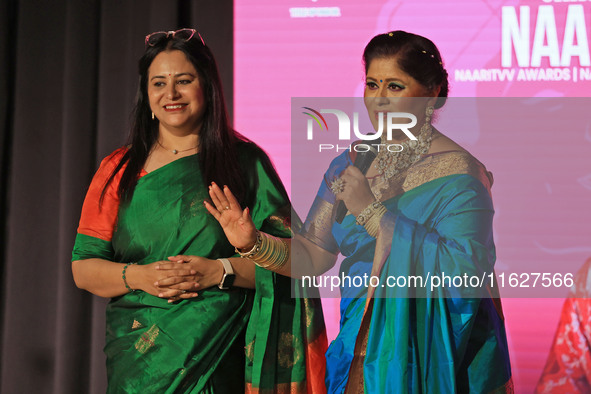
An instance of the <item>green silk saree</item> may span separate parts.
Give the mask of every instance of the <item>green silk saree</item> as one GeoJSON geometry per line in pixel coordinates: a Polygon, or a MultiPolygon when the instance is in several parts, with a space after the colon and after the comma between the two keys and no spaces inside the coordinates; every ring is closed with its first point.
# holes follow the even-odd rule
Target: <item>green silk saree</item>
{"type": "MultiPolygon", "coordinates": [[[[324,354],[326,339],[319,299],[292,299],[290,294],[291,280],[256,267],[256,290],[237,288],[226,291],[213,287],[201,290],[196,298],[172,303],[141,291],[134,291],[111,300],[106,311],[107,330],[105,350],[110,393],[192,393],[277,392],[308,392],[324,378],[324,354]]],[[[73,260],[100,258],[123,263],[134,262],[146,264],[179,254],[202,256],[212,259],[234,256],[234,251],[216,220],[206,210],[202,202],[209,198],[199,167],[198,155],[184,157],[149,173],[141,172],[132,200],[120,204],[116,192],[120,175],[108,186],[103,202],[99,208],[100,191],[126,149],[120,149],[104,160],[93,180],[85,201],[73,253],[73,260]]],[[[277,236],[291,236],[289,203],[267,158],[258,150],[244,143],[238,159],[248,180],[251,215],[258,229],[277,236]]]]}

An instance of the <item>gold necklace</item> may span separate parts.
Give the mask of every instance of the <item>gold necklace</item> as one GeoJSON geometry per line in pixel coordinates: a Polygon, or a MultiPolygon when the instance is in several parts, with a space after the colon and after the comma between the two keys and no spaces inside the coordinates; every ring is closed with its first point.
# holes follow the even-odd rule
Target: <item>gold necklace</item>
{"type": "MultiPolygon", "coordinates": [[[[431,120],[434,110],[433,106],[428,106],[425,111],[425,117],[424,122],[419,132],[417,140],[408,140],[399,144],[402,149],[397,152],[390,152],[387,148],[379,152],[374,165],[378,173],[387,181],[395,175],[405,170],[420,159],[425,154],[429,151],[431,144],[433,133],[433,129],[431,124],[431,120]]],[[[381,141],[384,145],[387,142],[385,133],[381,137],[381,141]]]]}
{"type": "MultiPolygon", "coordinates": [[[[429,150],[432,139],[432,127],[430,122],[425,122],[421,128],[420,132],[416,140],[408,140],[399,144],[403,150],[396,152],[391,152],[385,148],[379,152],[374,165],[379,175],[383,176],[386,181],[395,175],[405,170],[420,159],[429,150]]],[[[382,144],[386,145],[387,141],[384,134],[381,139],[382,144]]]]}
{"type": "Polygon", "coordinates": [[[171,150],[167,148],[166,148],[161,144],[159,140],[157,140],[157,142],[163,149],[171,152],[176,155],[176,154],[188,151],[193,149],[197,149],[199,147],[197,146],[195,147],[182,150],[173,149],[171,150]]]}

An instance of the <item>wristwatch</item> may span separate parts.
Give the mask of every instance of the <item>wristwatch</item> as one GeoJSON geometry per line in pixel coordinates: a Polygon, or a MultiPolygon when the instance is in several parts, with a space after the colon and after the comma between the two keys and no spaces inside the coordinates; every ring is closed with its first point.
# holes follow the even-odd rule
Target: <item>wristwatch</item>
{"type": "Polygon", "coordinates": [[[235,280],[236,275],[235,275],[231,264],[229,260],[224,258],[217,259],[222,262],[224,269],[224,273],[222,278],[219,284],[218,283],[218,288],[222,290],[228,290],[233,284],[235,280]]]}

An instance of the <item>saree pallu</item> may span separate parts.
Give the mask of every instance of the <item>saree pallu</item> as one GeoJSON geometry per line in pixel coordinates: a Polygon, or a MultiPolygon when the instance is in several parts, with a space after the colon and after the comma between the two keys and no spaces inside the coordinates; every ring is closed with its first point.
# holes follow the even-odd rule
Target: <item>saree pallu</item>
{"type": "MultiPolygon", "coordinates": [[[[110,393],[211,393],[258,392],[262,393],[305,392],[322,382],[322,377],[307,371],[323,371],[326,340],[319,299],[293,299],[282,290],[291,286],[290,279],[256,268],[256,290],[237,288],[226,291],[213,287],[198,291],[198,297],[173,303],[141,291],[132,292],[111,300],[106,311],[107,331],[105,350],[110,393]],[[266,365],[264,374],[260,365],[266,365]]],[[[118,203],[117,190],[120,173],[108,187],[100,209],[98,203],[104,183],[126,151],[120,149],[103,161],[91,185],[84,205],[72,260],[99,258],[126,263],[146,264],[179,254],[202,256],[212,259],[234,256],[235,252],[216,220],[206,210],[202,202],[209,198],[199,167],[198,155],[183,157],[154,171],[140,174],[133,198],[127,203],[118,203]]],[[[257,228],[275,236],[291,236],[289,202],[277,184],[278,180],[265,155],[245,144],[242,148],[239,160],[247,178],[252,217],[257,228]]]]}
{"type": "Polygon", "coordinates": [[[493,272],[495,252],[492,234],[493,207],[488,188],[490,183],[482,165],[465,152],[444,152],[440,154],[429,155],[386,183],[380,178],[369,179],[372,190],[388,210],[382,219],[377,239],[370,237],[362,226],[356,225],[353,215],[347,215],[341,224],[332,221],[321,223],[319,218],[332,217],[325,212],[334,208],[334,197],[327,185],[352,161],[345,153],[335,159],[326,174],[304,230],[304,236],[331,252],[337,249],[345,256],[340,268],[340,275],[359,277],[374,275],[380,279],[378,287],[341,287],[341,330],[329,348],[327,354],[327,388],[329,393],[399,393],[512,392],[511,372],[501,305],[494,289],[425,288],[418,285],[387,286],[388,278],[403,278],[437,276],[481,276],[493,272]]]}

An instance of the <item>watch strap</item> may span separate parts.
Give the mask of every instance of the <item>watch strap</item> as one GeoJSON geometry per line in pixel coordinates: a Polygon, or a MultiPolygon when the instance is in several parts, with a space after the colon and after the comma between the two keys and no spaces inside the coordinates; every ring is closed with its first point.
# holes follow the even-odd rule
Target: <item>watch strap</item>
{"type": "Polygon", "coordinates": [[[233,268],[230,262],[227,258],[220,258],[217,260],[221,261],[224,268],[225,273],[229,275],[233,275],[234,273],[233,268]]]}
{"type": "Polygon", "coordinates": [[[229,287],[233,284],[235,275],[233,269],[233,268],[230,262],[227,258],[220,258],[216,260],[219,260],[222,264],[224,269],[224,273],[220,282],[218,285],[219,288],[223,290],[229,289],[229,287]],[[232,279],[228,281],[227,279],[231,279],[230,278],[232,279]],[[227,283],[227,282],[231,282],[232,283],[227,283]]]}

